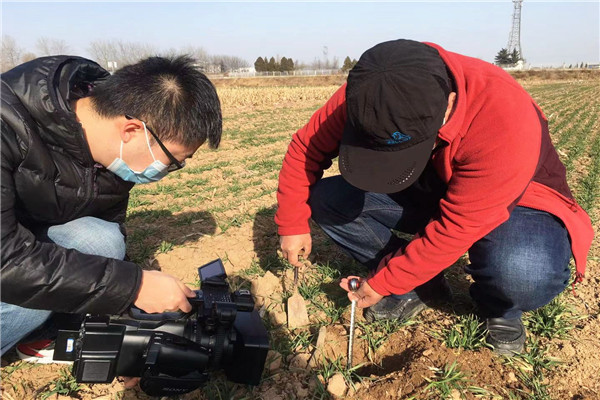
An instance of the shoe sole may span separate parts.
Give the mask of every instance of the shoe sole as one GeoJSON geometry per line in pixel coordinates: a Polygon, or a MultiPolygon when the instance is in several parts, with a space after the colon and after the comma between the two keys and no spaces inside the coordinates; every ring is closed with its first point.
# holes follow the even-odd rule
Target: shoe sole
{"type": "Polygon", "coordinates": [[[524,346],[517,350],[505,349],[493,348],[493,352],[496,354],[508,357],[511,357],[520,354],[524,351],[524,346]]]}

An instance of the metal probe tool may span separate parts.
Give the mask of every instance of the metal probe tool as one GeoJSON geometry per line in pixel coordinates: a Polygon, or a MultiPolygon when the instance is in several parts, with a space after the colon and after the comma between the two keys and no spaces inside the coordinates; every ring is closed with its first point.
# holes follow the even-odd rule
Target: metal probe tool
{"type": "MultiPolygon", "coordinates": [[[[347,368],[349,371],[352,367],[353,349],[354,328],[355,322],[355,316],[357,300],[351,300],[351,312],[349,334],[348,350],[347,361],[347,368]]],[[[360,283],[357,278],[353,278],[348,281],[349,288],[352,292],[356,292],[360,288],[360,283]]]]}

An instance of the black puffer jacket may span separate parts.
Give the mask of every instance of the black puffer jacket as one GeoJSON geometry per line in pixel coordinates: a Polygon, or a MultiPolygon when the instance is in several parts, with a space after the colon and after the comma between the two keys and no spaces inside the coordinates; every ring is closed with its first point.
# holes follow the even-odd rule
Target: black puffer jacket
{"type": "Polygon", "coordinates": [[[92,87],[106,79],[110,75],[96,63],[79,57],[54,56],[40,58],[19,66],[1,75],[1,134],[2,138],[1,183],[1,301],[29,308],[44,309],[63,312],[121,313],[134,301],[141,281],[141,268],[133,263],[85,254],[50,243],[38,241],[32,232],[51,225],[61,224],[85,216],[91,216],[123,224],[130,190],[133,185],[122,180],[93,160],[81,126],[71,108],[74,101],[87,95],[92,87]]]}

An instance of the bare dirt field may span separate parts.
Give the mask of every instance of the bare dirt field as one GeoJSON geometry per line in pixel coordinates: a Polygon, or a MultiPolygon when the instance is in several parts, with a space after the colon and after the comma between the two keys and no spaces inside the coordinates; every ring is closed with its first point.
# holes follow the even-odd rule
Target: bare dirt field
{"type": "MultiPolygon", "coordinates": [[[[314,227],[312,265],[302,272],[300,290],[307,303],[311,326],[290,332],[285,323],[285,303],[290,294],[292,271],[276,254],[278,240],[275,223],[277,176],[291,136],[342,83],[344,77],[328,77],[324,80],[304,78],[282,79],[215,80],[223,104],[224,138],[217,152],[202,148],[183,169],[154,184],[138,186],[132,191],[128,216],[128,255],[145,268],[165,270],[194,286],[197,267],[218,257],[224,261],[232,288],[251,288],[270,333],[271,348],[260,386],[251,387],[230,383],[218,372],[205,388],[179,397],[183,399],[327,399],[337,396],[353,399],[545,399],[600,400],[600,246],[596,240],[589,255],[586,279],[572,291],[570,287],[551,304],[524,317],[529,330],[526,354],[510,359],[497,356],[481,342],[482,328],[474,315],[475,310],[468,294],[469,278],[462,270],[467,261],[466,255],[446,272],[454,292],[454,302],[428,311],[407,322],[366,324],[359,315],[354,354],[355,368],[349,372],[345,368],[349,318],[349,301],[337,282],[349,273],[366,273],[314,227]],[[326,331],[317,344],[320,328],[326,331]]],[[[568,171],[568,178],[578,202],[589,212],[597,231],[600,219],[600,89],[598,75],[553,76],[546,80],[522,75],[521,82],[541,106],[549,120],[553,140],[568,171]]],[[[97,399],[149,399],[140,389],[125,390],[119,381],[104,385],[76,385],[67,373],[69,367],[28,365],[17,360],[13,352],[2,359],[2,397],[8,400],[58,398],[97,399]]],[[[325,175],[337,174],[337,162],[325,175]]]]}

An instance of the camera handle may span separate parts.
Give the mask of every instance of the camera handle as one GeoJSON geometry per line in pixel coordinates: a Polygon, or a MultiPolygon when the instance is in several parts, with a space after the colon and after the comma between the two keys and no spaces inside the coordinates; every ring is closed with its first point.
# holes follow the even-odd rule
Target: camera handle
{"type": "Polygon", "coordinates": [[[187,316],[189,314],[182,311],[169,312],[157,313],[147,313],[135,306],[131,306],[129,310],[129,316],[137,320],[159,321],[172,320],[178,320],[187,316]]]}
{"type": "Polygon", "coordinates": [[[140,387],[147,394],[151,396],[170,396],[187,393],[197,389],[202,386],[209,380],[209,376],[201,366],[208,364],[208,354],[197,344],[180,337],[163,332],[154,332],[151,337],[146,349],[146,360],[141,376],[140,387]],[[161,365],[176,360],[180,364],[187,365],[186,374],[174,376],[161,370],[161,365]]]}

